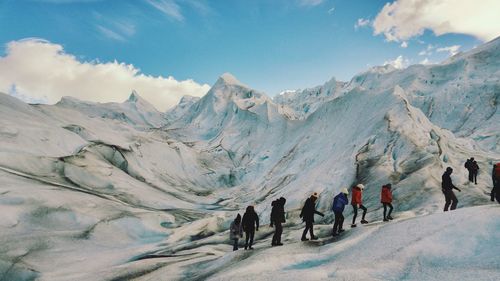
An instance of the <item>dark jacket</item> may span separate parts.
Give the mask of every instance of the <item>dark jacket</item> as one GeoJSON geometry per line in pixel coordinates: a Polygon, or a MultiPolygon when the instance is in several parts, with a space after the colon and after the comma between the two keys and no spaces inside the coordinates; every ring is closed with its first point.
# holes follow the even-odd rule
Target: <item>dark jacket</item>
{"type": "Polygon", "coordinates": [[[500,163],[498,163],[493,165],[492,174],[492,179],[494,184],[500,181],[500,163]]]}
{"type": "Polygon", "coordinates": [[[252,207],[251,209],[247,208],[247,209],[243,216],[242,221],[242,226],[244,231],[252,231],[259,228],[259,218],[255,211],[254,211],[252,207]]]}
{"type": "Polygon", "coordinates": [[[478,167],[477,161],[470,159],[468,159],[465,164],[464,167],[468,170],[472,172],[477,172],[479,169],[479,165],[478,167]]]}
{"type": "Polygon", "coordinates": [[[303,220],[305,222],[314,222],[314,214],[318,214],[319,215],[324,216],[324,214],[318,211],[316,211],[315,206],[315,202],[311,199],[313,198],[308,198],[305,202],[305,203],[302,209],[300,216],[303,220]]]}
{"type": "Polygon", "coordinates": [[[468,158],[466,162],[465,162],[464,166],[467,170],[471,170],[471,164],[473,162],[469,159],[468,158]]]}
{"type": "Polygon", "coordinates": [[[332,206],[332,211],[341,213],[343,212],[345,207],[348,203],[348,199],[347,195],[341,192],[336,196],[334,198],[332,206]]]}
{"type": "Polygon", "coordinates": [[[452,191],[453,189],[460,190],[460,189],[453,185],[450,175],[451,175],[451,173],[446,171],[442,176],[442,190],[443,192],[448,191],[452,191]]]}
{"type": "Polygon", "coordinates": [[[286,198],[281,197],[281,198],[276,200],[272,202],[272,208],[270,218],[271,223],[284,223],[285,221],[285,217],[284,206],[286,202],[286,198]]]}
{"type": "Polygon", "coordinates": [[[473,160],[475,161],[471,161],[470,168],[471,171],[473,172],[477,172],[479,169],[479,165],[478,167],[477,161],[473,160]]]}

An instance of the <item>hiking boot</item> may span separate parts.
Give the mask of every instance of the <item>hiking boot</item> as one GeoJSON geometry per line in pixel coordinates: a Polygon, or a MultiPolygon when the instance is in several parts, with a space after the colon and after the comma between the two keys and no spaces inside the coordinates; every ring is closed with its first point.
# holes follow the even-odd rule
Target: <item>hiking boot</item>
{"type": "Polygon", "coordinates": [[[354,228],[358,226],[355,224],[351,224],[351,228],[354,228]]]}
{"type": "Polygon", "coordinates": [[[280,242],[281,243],[277,243],[276,246],[282,246],[284,245],[280,242]]]}
{"type": "Polygon", "coordinates": [[[317,240],[320,239],[316,236],[314,236],[310,239],[313,240],[317,240]]]}
{"type": "Polygon", "coordinates": [[[338,232],[339,234],[345,231],[344,229],[339,229],[338,232]]]}
{"type": "Polygon", "coordinates": [[[309,241],[309,239],[305,237],[303,237],[302,236],[301,241],[309,241]]]}
{"type": "Polygon", "coordinates": [[[339,236],[339,234],[334,232],[332,234],[333,237],[339,236]]]}
{"type": "Polygon", "coordinates": [[[388,222],[390,220],[386,218],[383,219],[384,222],[388,222]]]}
{"type": "Polygon", "coordinates": [[[393,217],[389,216],[387,216],[387,219],[392,220],[393,220],[393,217]]]}
{"type": "Polygon", "coordinates": [[[254,248],[251,246],[248,247],[249,250],[253,250],[254,248]]]}
{"type": "Polygon", "coordinates": [[[361,219],[361,224],[366,224],[369,222],[363,219],[362,221],[361,219]]]}

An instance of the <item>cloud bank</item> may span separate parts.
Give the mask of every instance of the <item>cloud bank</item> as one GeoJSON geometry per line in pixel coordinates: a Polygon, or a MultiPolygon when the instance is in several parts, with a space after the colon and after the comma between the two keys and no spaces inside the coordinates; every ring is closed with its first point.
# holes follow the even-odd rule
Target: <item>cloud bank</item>
{"type": "Polygon", "coordinates": [[[376,35],[383,34],[388,41],[403,41],[423,34],[426,29],[432,30],[437,36],[448,33],[457,33],[471,35],[483,41],[488,41],[500,36],[500,1],[496,0],[483,0],[479,1],[471,0],[398,0],[386,4],[376,17],[373,23],[374,32],[376,35]]]}
{"type": "Polygon", "coordinates": [[[103,63],[94,61],[90,62],[82,62],[72,55],[66,53],[61,45],[38,39],[27,39],[19,41],[13,41],[7,44],[6,55],[0,58],[0,91],[20,97],[27,101],[43,101],[50,104],[58,102],[62,96],[70,96],[89,101],[100,102],[121,102],[127,99],[132,90],[136,90],[142,97],[150,102],[159,110],[163,111],[173,106],[185,95],[202,96],[210,89],[209,85],[196,83],[192,80],[178,81],[172,77],[155,77],[143,74],[132,65],[115,61],[103,63]]]}

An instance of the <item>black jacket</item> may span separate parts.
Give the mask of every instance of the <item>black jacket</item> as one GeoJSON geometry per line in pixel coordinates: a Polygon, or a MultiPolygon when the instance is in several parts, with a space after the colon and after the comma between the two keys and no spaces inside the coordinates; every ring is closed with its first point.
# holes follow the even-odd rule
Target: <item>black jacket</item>
{"type": "Polygon", "coordinates": [[[302,218],[304,222],[314,222],[314,214],[318,214],[319,215],[324,216],[322,212],[316,211],[315,206],[315,204],[310,197],[305,202],[300,215],[302,218]]]}
{"type": "Polygon", "coordinates": [[[472,161],[470,165],[470,170],[473,172],[477,172],[479,169],[479,165],[478,167],[477,161],[472,161]]]}
{"type": "Polygon", "coordinates": [[[282,197],[281,198],[272,202],[272,208],[270,218],[271,223],[283,223],[285,222],[285,218],[284,205],[286,201],[286,199],[282,197]]]}
{"type": "Polygon", "coordinates": [[[443,192],[448,191],[450,191],[454,189],[459,190],[457,187],[453,185],[450,175],[452,174],[448,172],[445,172],[442,176],[442,190],[443,192]]]}
{"type": "Polygon", "coordinates": [[[466,169],[472,172],[475,172],[479,170],[479,165],[478,167],[477,161],[469,159],[468,159],[465,164],[466,165],[464,165],[466,169]]]}
{"type": "Polygon", "coordinates": [[[244,231],[251,231],[255,229],[256,227],[258,230],[259,226],[259,218],[257,214],[253,211],[251,212],[245,212],[242,219],[242,226],[244,231]]]}

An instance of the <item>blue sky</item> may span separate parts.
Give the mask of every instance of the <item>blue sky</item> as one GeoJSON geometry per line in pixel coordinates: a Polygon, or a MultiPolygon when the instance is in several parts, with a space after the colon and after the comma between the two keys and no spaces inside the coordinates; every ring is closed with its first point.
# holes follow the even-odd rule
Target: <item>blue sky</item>
{"type": "MultiPolygon", "coordinates": [[[[452,46],[461,51],[467,50],[491,38],[463,27],[466,32],[452,30],[437,36],[435,27],[423,25],[421,32],[410,29],[420,23],[409,23],[406,18],[399,19],[400,27],[408,23],[406,30],[394,38],[396,27],[387,27],[388,20],[379,24],[386,30],[375,35],[374,21],[386,4],[395,1],[367,0],[251,0],[215,1],[193,0],[79,0],[1,0],[0,5],[0,43],[4,46],[10,42],[30,38],[40,38],[63,47],[65,53],[73,55],[80,61],[109,62],[116,61],[134,65],[144,74],[163,77],[172,76],[177,80],[191,79],[201,84],[212,84],[223,72],[230,72],[243,82],[272,96],[283,90],[310,87],[322,84],[334,76],[345,81],[371,66],[384,64],[401,56],[400,62],[411,64],[422,62],[438,62],[446,58],[454,51],[446,48],[452,46]]],[[[2,48],[5,57],[7,48],[2,48]]]]}

